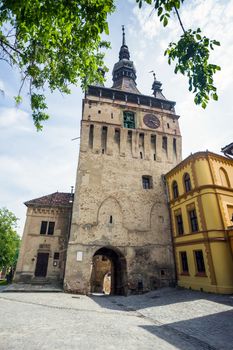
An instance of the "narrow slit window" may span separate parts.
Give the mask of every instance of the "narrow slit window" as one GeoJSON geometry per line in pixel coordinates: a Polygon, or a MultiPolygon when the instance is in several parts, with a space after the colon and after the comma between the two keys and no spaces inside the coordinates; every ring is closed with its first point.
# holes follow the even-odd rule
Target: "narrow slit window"
{"type": "Polygon", "coordinates": [[[94,125],[90,125],[89,134],[89,146],[92,150],[93,147],[93,143],[94,131],[94,125]]]}
{"type": "Polygon", "coordinates": [[[120,143],[120,129],[115,129],[115,133],[114,138],[115,142],[118,144],[120,143]]]}
{"type": "Polygon", "coordinates": [[[165,136],[163,136],[162,141],[162,147],[166,152],[167,150],[167,137],[165,136]]]}
{"type": "Polygon", "coordinates": [[[108,127],[104,126],[102,128],[101,140],[102,152],[104,154],[107,147],[107,128],[108,127]]]}
{"type": "Polygon", "coordinates": [[[139,136],[139,147],[143,147],[144,149],[144,133],[140,133],[139,136]]]}
{"type": "Polygon", "coordinates": [[[177,145],[176,140],[177,139],[173,138],[173,150],[176,155],[177,152],[177,145]]]}
{"type": "Polygon", "coordinates": [[[129,130],[127,136],[127,142],[132,143],[132,132],[133,131],[129,130]]]}
{"type": "Polygon", "coordinates": [[[109,222],[111,225],[113,223],[113,219],[112,215],[110,215],[109,222]]]}

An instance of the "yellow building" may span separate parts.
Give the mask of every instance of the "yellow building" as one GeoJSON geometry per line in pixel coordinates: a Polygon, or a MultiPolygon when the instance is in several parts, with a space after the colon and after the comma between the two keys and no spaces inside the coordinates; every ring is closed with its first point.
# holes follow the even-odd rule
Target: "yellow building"
{"type": "Polygon", "coordinates": [[[165,176],[167,183],[171,216],[173,240],[177,274],[178,285],[182,287],[210,292],[223,293],[233,293],[233,175],[233,160],[227,158],[207,151],[192,154],[180,163],[169,172],[165,176]]]}

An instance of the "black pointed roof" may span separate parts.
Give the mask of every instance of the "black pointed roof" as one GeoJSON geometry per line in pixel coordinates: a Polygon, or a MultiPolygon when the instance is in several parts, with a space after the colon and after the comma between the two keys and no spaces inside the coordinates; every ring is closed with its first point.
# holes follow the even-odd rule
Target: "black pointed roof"
{"type": "Polygon", "coordinates": [[[135,69],[133,61],[130,60],[130,55],[128,47],[126,44],[124,26],[122,26],[122,45],[120,49],[119,56],[119,60],[114,66],[112,74],[113,76],[113,84],[112,88],[130,92],[140,94],[140,93],[136,86],[136,69],[135,69]]]}

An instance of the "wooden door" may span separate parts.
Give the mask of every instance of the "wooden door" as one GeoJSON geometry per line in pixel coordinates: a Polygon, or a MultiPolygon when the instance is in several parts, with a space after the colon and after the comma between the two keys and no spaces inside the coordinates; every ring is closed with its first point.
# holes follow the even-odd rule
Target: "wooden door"
{"type": "Polygon", "coordinates": [[[36,265],[35,274],[36,277],[46,277],[48,264],[49,253],[38,253],[37,257],[37,261],[36,265]]]}

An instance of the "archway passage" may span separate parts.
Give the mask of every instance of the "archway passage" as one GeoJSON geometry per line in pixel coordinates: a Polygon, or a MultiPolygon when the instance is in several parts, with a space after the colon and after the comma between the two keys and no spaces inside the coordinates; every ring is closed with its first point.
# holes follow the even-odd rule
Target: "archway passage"
{"type": "Polygon", "coordinates": [[[126,259],[117,249],[113,248],[103,247],[96,251],[93,257],[93,265],[91,279],[91,293],[103,293],[107,295],[127,295],[127,278],[126,259]]]}

